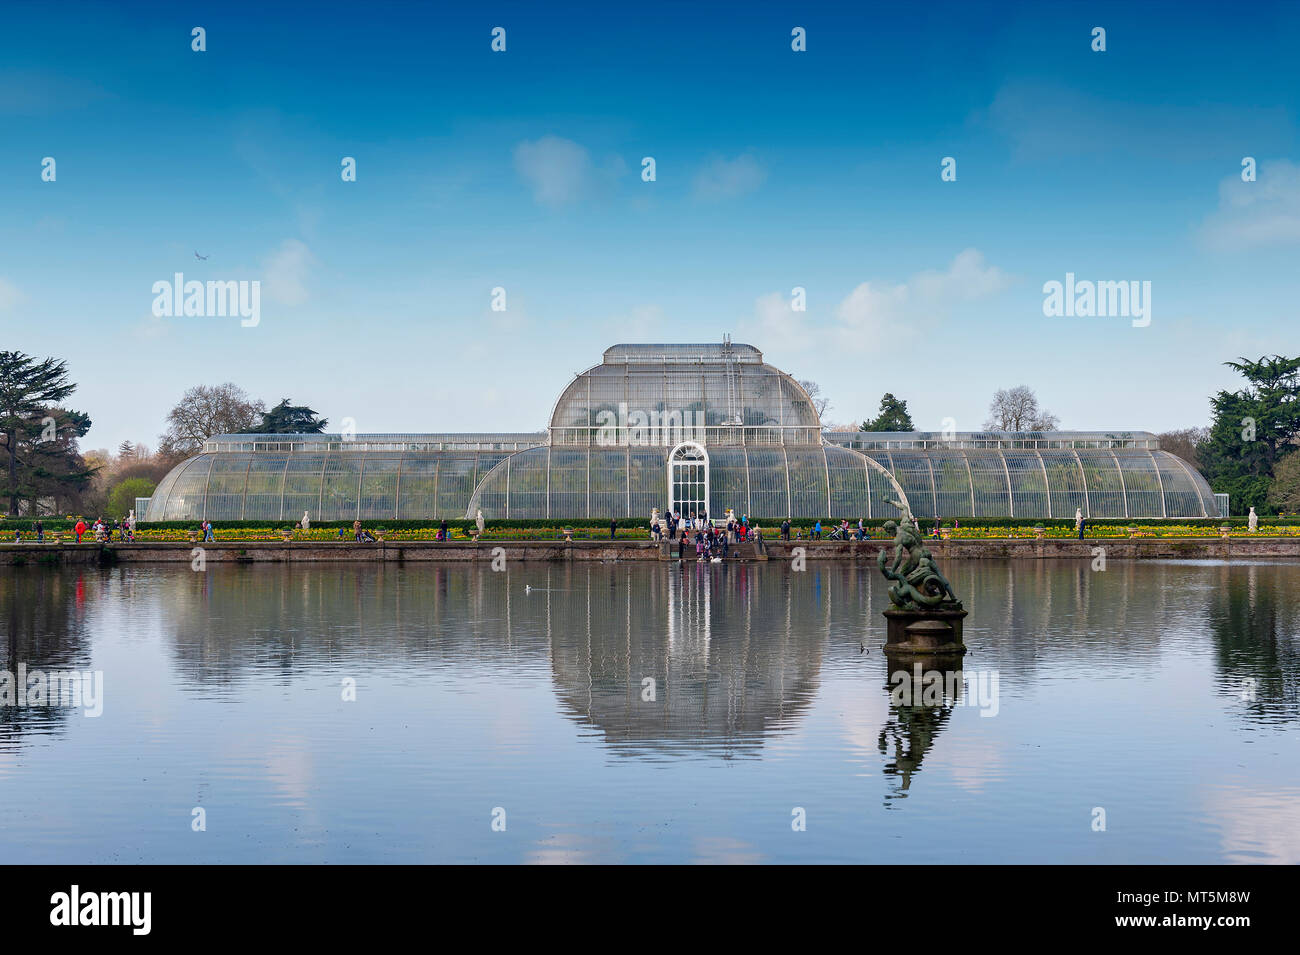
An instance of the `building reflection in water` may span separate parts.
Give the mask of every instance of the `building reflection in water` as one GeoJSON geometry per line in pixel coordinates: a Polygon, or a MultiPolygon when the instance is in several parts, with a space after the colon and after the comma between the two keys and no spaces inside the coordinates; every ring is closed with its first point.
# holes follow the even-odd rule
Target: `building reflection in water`
{"type": "Polygon", "coordinates": [[[547,630],[554,687],[564,712],[578,723],[596,729],[616,754],[649,755],[688,751],[726,757],[753,755],[766,738],[788,729],[816,695],[827,635],[819,625],[792,626],[801,613],[812,619],[813,598],[806,587],[792,587],[786,574],[768,574],[765,587],[754,587],[755,567],[748,565],[721,566],[684,561],[667,569],[578,567],[569,573],[579,578],[578,596],[548,614],[547,630]]]}
{"type": "MultiPolygon", "coordinates": [[[[0,609],[6,665],[86,667],[90,647],[102,632],[163,633],[173,678],[184,691],[239,700],[245,681],[271,679],[283,685],[347,672],[445,688],[449,679],[505,689],[548,681],[566,718],[602,739],[613,753],[654,759],[669,755],[757,756],[764,742],[793,728],[819,693],[829,653],[871,693],[879,684],[883,580],[866,564],[812,564],[805,574],[778,563],[715,565],[689,561],[669,563],[517,563],[496,574],[485,564],[352,564],[213,566],[201,574],[170,567],[22,568],[0,573],[0,609]],[[856,656],[859,639],[871,646],[872,655],[856,656]]],[[[1300,718],[1300,623],[1293,565],[1118,562],[1096,573],[1088,561],[953,563],[949,576],[974,612],[967,623],[968,668],[1001,670],[1006,693],[1055,673],[1085,680],[1160,667],[1162,660],[1212,647],[1217,691],[1246,725],[1300,718]]],[[[891,711],[882,737],[902,793],[950,718],[944,707],[891,711]]],[[[0,712],[0,728],[11,734],[36,721],[50,726],[66,717],[59,711],[17,713],[0,712]]]]}

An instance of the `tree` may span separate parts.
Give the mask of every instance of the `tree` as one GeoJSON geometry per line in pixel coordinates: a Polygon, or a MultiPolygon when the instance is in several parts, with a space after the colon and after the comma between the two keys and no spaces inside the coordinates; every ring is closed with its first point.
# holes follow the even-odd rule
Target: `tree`
{"type": "Polygon", "coordinates": [[[250,433],[294,434],[301,433],[322,433],[327,423],[326,419],[316,417],[314,410],[306,406],[294,406],[290,404],[290,399],[286,398],[269,411],[264,413],[260,424],[250,429],[250,433]]]}
{"type": "Polygon", "coordinates": [[[1274,479],[1266,495],[1266,504],[1280,513],[1296,514],[1300,512],[1300,454],[1293,454],[1285,456],[1275,468],[1274,479]]]}
{"type": "Polygon", "coordinates": [[[880,403],[879,414],[873,419],[862,423],[860,430],[874,432],[907,432],[914,431],[915,427],[908,410],[906,401],[898,399],[891,393],[884,393],[880,403]]]}
{"type": "Polygon", "coordinates": [[[91,477],[77,451],[77,440],[89,430],[91,422],[88,415],[60,407],[60,403],[75,391],[76,385],[68,380],[65,362],[49,358],[41,360],[17,351],[0,351],[0,435],[4,440],[5,480],[3,493],[8,499],[8,516],[19,516],[19,500],[27,500],[33,514],[42,498],[53,500],[55,507],[70,494],[75,496],[91,477]]]}
{"type": "Polygon", "coordinates": [[[168,457],[181,457],[194,454],[201,450],[204,441],[216,434],[247,433],[255,427],[265,412],[264,402],[253,400],[240,388],[231,382],[213,387],[196,386],[186,391],[177,405],[169,412],[167,429],[160,438],[159,452],[168,457]]]}
{"type": "Polygon", "coordinates": [[[128,440],[124,440],[120,445],[118,451],[119,457],[125,459],[133,457],[135,454],[135,446],[128,440]]]}
{"type": "Polygon", "coordinates": [[[1278,464],[1293,452],[1300,430],[1300,359],[1275,355],[1254,360],[1244,358],[1224,364],[1243,374],[1248,386],[1238,391],[1221,390],[1210,400],[1214,416],[1208,439],[1198,447],[1202,468],[1214,491],[1229,494],[1233,514],[1245,513],[1251,507],[1271,509],[1267,494],[1278,464]]]}
{"type": "Polygon", "coordinates": [[[820,420],[831,406],[830,400],[823,395],[819,384],[810,380],[799,380],[798,383],[807,393],[820,420]]]}
{"type": "Polygon", "coordinates": [[[1209,438],[1210,431],[1209,427],[1192,427],[1162,433],[1157,436],[1162,450],[1171,452],[1198,470],[1202,470],[1198,452],[1199,446],[1209,438]]]}
{"type": "Polygon", "coordinates": [[[985,431],[1021,432],[1026,431],[1050,431],[1058,429],[1059,417],[1039,408],[1036,395],[1029,387],[1022,385],[1009,389],[1001,389],[996,392],[989,410],[989,419],[982,425],[985,431]]]}
{"type": "MultiPolygon", "coordinates": [[[[114,455],[105,448],[85,452],[83,456],[88,468],[94,469],[94,476],[88,488],[81,496],[81,509],[84,513],[105,514],[110,513],[110,493],[116,486],[130,479],[141,479],[156,487],[177,462],[172,458],[159,454],[154,454],[144,443],[134,443],[132,455],[114,455]]],[[[137,495],[146,496],[148,492],[137,495]]]]}
{"type": "MultiPolygon", "coordinates": [[[[156,486],[155,482],[139,477],[132,477],[119,482],[109,493],[107,500],[106,517],[119,519],[126,518],[134,507],[136,498],[150,496],[156,486]]],[[[137,519],[143,515],[136,514],[137,519]]]]}

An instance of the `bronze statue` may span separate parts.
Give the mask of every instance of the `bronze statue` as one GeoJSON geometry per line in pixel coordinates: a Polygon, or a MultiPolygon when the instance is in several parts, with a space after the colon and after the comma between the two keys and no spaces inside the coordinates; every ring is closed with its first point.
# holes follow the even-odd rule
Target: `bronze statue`
{"type": "Polygon", "coordinates": [[[887,521],[884,527],[887,532],[895,532],[893,562],[889,563],[887,550],[882,550],[879,556],[879,566],[885,577],[893,582],[888,591],[892,603],[901,609],[917,611],[927,609],[961,610],[961,605],[947,580],[938,569],[933,557],[925,547],[914,523],[887,521]]]}

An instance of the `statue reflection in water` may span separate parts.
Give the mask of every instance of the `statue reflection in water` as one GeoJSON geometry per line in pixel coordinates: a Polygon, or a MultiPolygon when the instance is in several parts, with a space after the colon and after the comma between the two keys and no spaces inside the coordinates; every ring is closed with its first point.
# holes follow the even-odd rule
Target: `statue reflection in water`
{"type": "Polygon", "coordinates": [[[906,798],[914,775],[919,772],[923,760],[948,722],[961,696],[964,680],[960,656],[940,657],[927,655],[890,657],[890,674],[885,686],[890,705],[888,716],[878,736],[877,745],[880,753],[888,759],[882,771],[894,781],[891,790],[886,793],[884,805],[888,809],[892,801],[906,798]]]}

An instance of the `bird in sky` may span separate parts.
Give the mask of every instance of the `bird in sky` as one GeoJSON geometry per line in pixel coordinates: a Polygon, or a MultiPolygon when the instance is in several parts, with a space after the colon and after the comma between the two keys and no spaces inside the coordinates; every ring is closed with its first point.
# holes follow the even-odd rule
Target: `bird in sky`
{"type": "Polygon", "coordinates": [[[194,254],[197,260],[207,260],[210,256],[201,255],[195,250],[194,254]]]}

